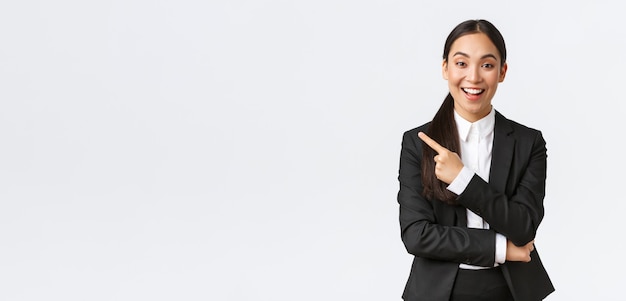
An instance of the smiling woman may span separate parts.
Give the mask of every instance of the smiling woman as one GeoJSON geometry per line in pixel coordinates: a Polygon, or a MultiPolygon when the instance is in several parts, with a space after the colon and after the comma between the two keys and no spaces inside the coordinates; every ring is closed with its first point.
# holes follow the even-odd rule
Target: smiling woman
{"type": "Polygon", "coordinates": [[[448,81],[449,91],[455,101],[455,109],[459,115],[470,122],[474,122],[488,115],[491,108],[491,101],[497,89],[498,84],[504,80],[507,68],[506,62],[500,58],[499,51],[486,34],[480,33],[475,33],[459,37],[452,45],[450,57],[443,60],[443,77],[448,81]]]}
{"type": "Polygon", "coordinates": [[[415,257],[403,296],[404,300],[438,300],[442,301],[493,300],[541,300],[555,290],[535,248],[534,239],[544,214],[543,201],[545,190],[547,150],[541,132],[508,119],[493,108],[492,101],[499,83],[503,81],[507,71],[505,40],[495,26],[486,20],[468,20],[455,27],[445,42],[442,69],[444,79],[448,81],[449,93],[432,121],[404,133],[400,160],[398,200],[400,207],[401,238],[408,252],[415,257]]]}

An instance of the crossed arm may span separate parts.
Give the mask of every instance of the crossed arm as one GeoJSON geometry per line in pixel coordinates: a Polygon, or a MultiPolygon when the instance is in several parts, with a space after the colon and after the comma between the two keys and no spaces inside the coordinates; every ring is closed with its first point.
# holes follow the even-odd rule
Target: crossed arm
{"type": "MultiPolygon", "coordinates": [[[[437,178],[447,184],[450,184],[458,175],[464,166],[458,154],[450,151],[422,132],[418,132],[418,137],[439,154],[434,157],[435,164],[435,174],[437,178]]],[[[533,250],[534,239],[526,244],[521,246],[517,246],[507,239],[506,261],[518,261],[529,262],[531,259],[530,254],[533,250]]]]}
{"type": "MultiPolygon", "coordinates": [[[[421,144],[413,131],[412,135],[405,135],[403,141],[399,179],[400,187],[398,198],[400,205],[400,218],[403,242],[410,253],[420,257],[486,266],[493,266],[494,258],[495,231],[507,236],[506,260],[528,262],[533,248],[534,231],[541,217],[528,206],[536,200],[525,200],[533,193],[515,195],[508,198],[501,193],[496,196],[487,183],[480,183],[481,179],[477,176],[470,185],[473,190],[491,190],[480,197],[494,198],[485,201],[481,204],[472,203],[476,196],[471,192],[459,194],[459,204],[471,209],[475,206],[487,206],[492,211],[480,215],[492,225],[495,230],[472,229],[454,226],[449,223],[443,223],[435,213],[447,205],[424,199],[421,195],[422,188],[421,177],[421,144]],[[510,229],[519,229],[524,227],[512,226],[504,223],[517,223],[518,220],[533,220],[527,223],[532,230],[506,231],[510,229]],[[498,207],[501,203],[505,207],[498,207]]],[[[457,154],[449,151],[423,133],[419,133],[419,138],[439,154],[432,159],[436,161],[435,174],[438,179],[448,184],[452,182],[464,166],[457,154]]],[[[545,164],[545,147],[543,147],[543,158],[540,150],[537,155],[537,160],[528,160],[533,164],[545,164]]],[[[525,186],[520,191],[528,190],[525,186]]]]}

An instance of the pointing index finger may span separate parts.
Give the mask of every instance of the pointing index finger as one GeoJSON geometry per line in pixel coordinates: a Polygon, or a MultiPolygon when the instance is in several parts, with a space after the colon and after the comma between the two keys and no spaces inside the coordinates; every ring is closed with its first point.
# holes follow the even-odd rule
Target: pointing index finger
{"type": "Polygon", "coordinates": [[[423,132],[418,132],[418,137],[434,150],[439,154],[448,151],[445,147],[442,146],[423,132]]]}

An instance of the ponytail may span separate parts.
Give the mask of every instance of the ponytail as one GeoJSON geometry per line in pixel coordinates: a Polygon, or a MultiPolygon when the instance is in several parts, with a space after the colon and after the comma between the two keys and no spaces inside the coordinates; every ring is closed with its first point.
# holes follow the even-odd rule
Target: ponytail
{"type": "MultiPolygon", "coordinates": [[[[454,100],[449,92],[441,106],[435,115],[426,132],[427,135],[449,150],[460,155],[460,145],[458,132],[454,118],[454,100]]],[[[451,205],[456,205],[456,195],[447,189],[448,184],[437,179],[435,173],[435,163],[433,158],[437,155],[435,151],[423,142],[422,163],[422,169],[423,195],[430,200],[438,200],[451,205]]]]}

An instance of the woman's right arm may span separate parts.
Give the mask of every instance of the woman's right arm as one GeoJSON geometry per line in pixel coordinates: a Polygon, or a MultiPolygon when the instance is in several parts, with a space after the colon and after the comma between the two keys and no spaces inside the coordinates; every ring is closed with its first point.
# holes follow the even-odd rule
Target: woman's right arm
{"type": "Polygon", "coordinates": [[[461,227],[456,224],[457,219],[456,215],[459,211],[465,214],[465,208],[445,204],[437,200],[431,201],[424,198],[422,194],[423,188],[421,174],[422,141],[418,138],[417,134],[421,129],[416,129],[404,133],[400,159],[398,200],[400,207],[399,215],[401,231],[401,237],[407,251],[415,256],[432,259],[490,267],[495,264],[495,232],[491,230],[461,227]]]}

